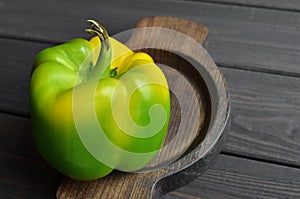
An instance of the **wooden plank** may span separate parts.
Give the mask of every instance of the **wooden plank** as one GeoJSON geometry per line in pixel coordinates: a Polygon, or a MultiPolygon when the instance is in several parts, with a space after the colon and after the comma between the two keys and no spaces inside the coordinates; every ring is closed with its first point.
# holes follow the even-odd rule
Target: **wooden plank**
{"type": "MultiPolygon", "coordinates": [[[[298,78],[232,69],[221,68],[229,85],[232,103],[232,124],[230,136],[225,147],[225,152],[244,155],[251,157],[256,157],[278,162],[283,162],[296,166],[300,166],[300,128],[299,124],[300,118],[300,79],[298,78]]],[[[2,66],[8,66],[0,68],[0,111],[15,113],[19,113],[22,115],[29,115],[28,87],[30,70],[30,66],[36,51],[51,44],[42,44],[30,42],[23,42],[6,39],[0,39],[1,42],[8,46],[14,46],[14,51],[0,53],[2,66]],[[20,55],[17,57],[13,56],[16,54],[20,55]]]]}
{"type": "Polygon", "coordinates": [[[226,66],[250,69],[253,70],[263,70],[295,76],[300,76],[300,68],[298,64],[300,60],[300,30],[299,32],[300,23],[299,19],[300,13],[254,8],[217,4],[198,2],[167,1],[163,0],[147,1],[132,0],[131,3],[119,0],[102,2],[98,1],[92,2],[79,2],[55,1],[43,2],[35,0],[20,1],[12,0],[1,4],[0,20],[1,28],[0,35],[3,37],[20,37],[34,40],[38,40],[58,42],[65,41],[75,37],[81,37],[86,34],[82,32],[88,25],[83,21],[88,18],[93,18],[98,19],[114,34],[127,30],[134,27],[134,22],[142,17],[153,15],[170,15],[190,19],[207,25],[210,31],[206,46],[209,52],[218,63],[226,66]]]}
{"type": "Polygon", "coordinates": [[[10,156],[1,154],[0,156],[1,162],[0,169],[1,167],[0,176],[0,198],[55,198],[55,194],[58,187],[63,177],[56,171],[52,168],[45,164],[32,163],[32,161],[27,161],[19,157],[10,156]]]}
{"type": "Polygon", "coordinates": [[[21,157],[25,160],[29,161],[30,160],[38,161],[41,164],[42,160],[38,154],[34,146],[31,132],[30,127],[30,122],[29,118],[0,113],[0,127],[1,131],[0,136],[0,150],[1,154],[10,155],[21,157]]]}
{"type": "Polygon", "coordinates": [[[232,108],[231,116],[232,120],[230,135],[226,144],[224,151],[231,153],[239,154],[279,162],[284,162],[290,164],[299,166],[300,160],[300,79],[291,77],[254,72],[247,72],[239,70],[235,70],[222,68],[222,71],[228,83],[231,96],[232,108]]]}
{"type": "MultiPolygon", "coordinates": [[[[163,198],[258,198],[275,198],[295,198],[300,197],[300,170],[293,168],[282,166],[224,155],[220,155],[212,166],[201,176],[191,183],[179,189],[164,196],[163,198]]],[[[59,183],[63,177],[57,172],[51,168],[38,157],[35,157],[27,154],[36,154],[31,141],[25,136],[30,137],[28,134],[29,122],[28,118],[24,118],[5,114],[0,114],[1,140],[6,140],[7,144],[1,143],[1,150],[0,156],[1,160],[0,179],[0,198],[13,198],[17,197],[24,198],[53,198],[59,183]]],[[[188,175],[195,175],[191,173],[188,175]]]]}
{"type": "Polygon", "coordinates": [[[44,162],[38,154],[34,147],[30,131],[30,123],[28,118],[26,118],[4,114],[0,114],[0,127],[1,131],[0,138],[0,162],[1,160],[0,169],[0,198],[54,198],[57,189],[61,181],[63,176],[44,162]]]}
{"type": "MultiPolygon", "coordinates": [[[[182,0],[185,1],[193,1],[208,2],[233,5],[245,6],[249,6],[261,8],[275,9],[280,10],[293,11],[297,12],[300,11],[300,2],[297,0],[284,0],[286,1],[278,0],[233,0],[182,0]]],[[[169,0],[171,1],[173,0],[169,0]]]]}
{"type": "Polygon", "coordinates": [[[220,155],[214,164],[201,176],[189,184],[173,192],[168,193],[161,198],[166,199],[198,199],[202,198],[225,199],[252,198],[300,198],[300,170],[293,168],[281,166],[250,160],[237,158],[224,155],[220,155]]]}
{"type": "Polygon", "coordinates": [[[22,41],[6,39],[0,39],[1,46],[10,46],[7,48],[0,48],[0,61],[1,59],[0,77],[1,81],[0,90],[1,95],[0,100],[1,112],[8,112],[21,115],[29,115],[29,98],[28,94],[29,90],[29,85],[31,66],[36,55],[40,50],[51,45],[47,44],[43,44],[39,43],[22,41]]]}
{"type": "MultiPolygon", "coordinates": [[[[256,153],[260,152],[258,156],[260,158],[275,161],[284,161],[289,164],[297,166],[299,162],[299,140],[299,127],[297,123],[299,116],[299,79],[274,75],[267,75],[263,73],[255,73],[229,69],[223,69],[226,79],[234,79],[229,81],[230,87],[237,84],[236,91],[231,89],[231,93],[235,93],[233,103],[233,111],[236,112],[233,118],[233,129],[234,138],[229,138],[227,148],[227,152],[232,153],[242,150],[243,154],[252,157],[256,157],[256,153]],[[283,93],[286,94],[286,97],[277,96],[283,93]],[[291,144],[290,150],[285,146],[291,144]],[[265,89],[259,87],[266,84],[265,89]],[[244,106],[249,104],[249,108],[244,106]],[[245,85],[250,82],[249,86],[245,85]]],[[[226,162],[227,169],[220,168],[220,172],[211,172],[206,178],[199,180],[201,181],[204,192],[198,193],[199,189],[199,184],[194,185],[193,191],[184,191],[176,192],[187,195],[191,194],[195,196],[219,198],[235,198],[253,197],[259,195],[266,197],[299,198],[299,170],[280,166],[265,167],[261,164],[250,160],[245,162],[235,161],[230,156],[230,159],[225,158],[218,164],[222,165],[226,162]],[[279,190],[282,195],[278,195],[279,190]],[[241,179],[235,180],[240,177],[241,179]]],[[[1,161],[6,162],[5,168],[1,174],[5,179],[9,178],[8,182],[5,181],[0,187],[5,191],[3,197],[13,197],[17,195],[20,197],[34,197],[43,198],[45,191],[40,191],[41,195],[25,195],[27,191],[37,190],[35,186],[28,185],[21,191],[15,192],[20,194],[11,194],[16,190],[9,188],[14,179],[19,179],[19,175],[25,175],[16,173],[15,167],[28,171],[30,175],[21,178],[18,182],[22,182],[20,186],[20,191],[32,178],[32,173],[40,170],[33,167],[31,160],[26,167],[27,162],[14,161],[14,156],[1,155],[1,161]],[[12,174],[12,179],[6,176],[12,174]]],[[[285,49],[287,54],[280,58],[287,58],[282,60],[282,64],[287,64],[291,70],[272,68],[276,72],[294,76],[295,71],[294,64],[290,65],[292,61],[298,62],[295,60],[288,60],[290,53],[296,49],[295,55],[297,58],[298,49],[293,47],[289,51],[290,43],[286,47],[279,42],[278,50],[285,49]]],[[[261,59],[257,66],[249,61],[256,56],[249,58],[248,62],[231,62],[225,59],[218,62],[228,66],[234,66],[255,69],[263,69],[268,70],[270,63],[266,63],[266,67],[261,67],[260,62],[264,64],[261,59]]],[[[39,38],[29,36],[25,34],[25,37],[39,40],[44,38],[47,41],[61,41],[56,39],[51,40],[43,36],[39,38]]],[[[260,49],[261,44],[259,40],[257,44],[252,45],[254,51],[260,49]]],[[[274,38],[271,39],[272,44],[266,45],[266,51],[268,51],[276,45],[272,42],[274,38]]],[[[239,55],[245,55],[249,51],[251,55],[257,55],[249,49],[239,55]]],[[[53,176],[50,174],[45,174],[43,170],[38,176],[53,176]]],[[[37,176],[38,181],[34,178],[35,184],[43,184],[37,176]]],[[[2,35],[6,37],[11,37],[10,33],[7,32],[2,35]]],[[[0,4],[1,13],[6,2],[0,4]]],[[[286,32],[298,30],[293,27],[286,32]]],[[[4,31],[0,26],[0,35],[4,31]]],[[[263,29],[264,25],[258,27],[259,30],[263,29]]],[[[274,55],[265,53],[266,57],[274,55]]],[[[15,122],[14,128],[20,124],[15,122]]],[[[25,6],[22,4],[15,4],[18,6],[25,6]]],[[[248,40],[248,44],[252,44],[251,40],[248,40]]],[[[23,99],[17,103],[24,103],[23,99]]],[[[206,45],[210,48],[211,42],[206,45]]],[[[24,35],[14,34],[19,37],[24,35]]],[[[7,113],[11,109],[5,109],[7,113]]],[[[20,112],[26,112],[26,108],[20,112]]],[[[235,58],[232,54],[230,59],[235,58]]],[[[21,147],[14,152],[20,151],[21,147]]],[[[51,189],[56,186],[50,185],[51,189]]],[[[12,148],[7,151],[14,151],[12,148]]],[[[240,41],[236,41],[238,46],[240,41]]],[[[279,56],[279,52],[274,54],[279,56]]],[[[280,60],[276,58],[274,62],[280,60]]],[[[15,107],[15,111],[20,110],[15,107]]],[[[251,18],[259,19],[254,16],[251,18]]],[[[253,9],[257,15],[256,9],[253,9]]],[[[285,17],[283,21],[288,20],[285,17]]],[[[280,26],[275,24],[277,28],[280,26]]],[[[224,39],[226,45],[227,40],[224,39]]],[[[278,23],[282,23],[275,20],[278,23]]]]}

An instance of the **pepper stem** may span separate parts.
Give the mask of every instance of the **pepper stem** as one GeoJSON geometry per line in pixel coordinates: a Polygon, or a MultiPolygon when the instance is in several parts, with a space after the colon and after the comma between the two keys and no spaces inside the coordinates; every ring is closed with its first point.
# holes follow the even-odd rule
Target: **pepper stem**
{"type": "Polygon", "coordinates": [[[89,22],[92,27],[93,28],[87,29],[86,30],[86,31],[89,35],[96,34],[99,38],[101,42],[101,46],[100,53],[98,57],[97,61],[88,79],[93,80],[98,80],[110,77],[111,72],[110,67],[111,58],[112,54],[112,50],[109,39],[109,35],[106,29],[100,24],[94,20],[87,20],[87,22],[89,22]]]}

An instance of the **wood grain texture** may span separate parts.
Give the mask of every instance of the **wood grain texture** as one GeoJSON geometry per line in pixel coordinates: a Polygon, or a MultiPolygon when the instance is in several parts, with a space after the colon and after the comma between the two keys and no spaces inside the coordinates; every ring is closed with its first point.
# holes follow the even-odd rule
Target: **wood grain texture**
{"type": "MultiPolygon", "coordinates": [[[[220,155],[214,164],[201,176],[191,183],[173,192],[160,197],[166,199],[172,198],[176,199],[223,198],[227,199],[236,198],[299,198],[300,176],[299,169],[282,166],[223,155],[220,155]]],[[[43,161],[38,156],[33,146],[28,147],[29,131],[30,123],[29,119],[5,114],[0,114],[1,140],[8,140],[6,146],[1,144],[1,152],[0,156],[1,160],[0,185],[0,198],[54,198],[56,190],[62,178],[60,174],[52,169],[43,161]],[[25,155],[27,154],[36,154],[34,155],[25,155]]],[[[93,187],[87,187],[83,186],[82,188],[93,189],[93,187]]],[[[118,189],[122,189],[122,184],[119,184],[118,189]]]]}
{"type": "MultiPolygon", "coordinates": [[[[184,34],[189,37],[193,38],[194,40],[200,44],[204,44],[202,43],[206,40],[208,33],[208,28],[205,26],[201,24],[197,23],[193,21],[187,20],[180,18],[171,17],[157,16],[151,16],[153,17],[149,17],[141,19],[137,21],[135,26],[136,28],[151,27],[161,27],[169,29],[180,32],[184,34]]],[[[132,35],[131,39],[132,38],[135,40],[132,35]]]]}
{"type": "MultiPolygon", "coordinates": [[[[290,11],[299,12],[300,10],[300,2],[297,0],[284,0],[286,1],[278,0],[177,0],[180,1],[189,1],[206,2],[215,3],[226,4],[234,6],[242,6],[251,7],[264,8],[278,10],[290,11]]],[[[176,0],[169,0],[172,1],[178,1],[176,0]]]]}
{"type": "MultiPolygon", "coordinates": [[[[70,3],[66,1],[56,1],[43,2],[36,0],[32,0],[20,1],[13,0],[2,2],[0,9],[0,35],[3,37],[20,37],[35,40],[56,42],[62,42],[75,37],[84,37],[83,31],[87,26],[84,21],[88,18],[94,18],[100,20],[108,29],[113,34],[133,28],[135,21],[143,17],[155,15],[164,15],[181,17],[188,19],[207,25],[210,31],[210,35],[205,46],[216,62],[225,66],[243,68],[253,70],[260,70],[294,76],[299,76],[300,72],[298,65],[299,61],[300,43],[299,39],[300,35],[299,29],[300,25],[299,17],[300,13],[254,8],[198,2],[167,1],[161,0],[146,1],[134,0],[129,3],[120,0],[101,2],[103,1],[77,1],[70,3]]],[[[282,1],[283,5],[287,3],[282,1]]]]}
{"type": "Polygon", "coordinates": [[[0,50],[1,67],[0,77],[1,81],[0,88],[1,95],[0,100],[1,111],[15,114],[29,116],[29,98],[28,94],[29,90],[30,74],[32,64],[35,57],[39,51],[51,45],[47,44],[37,43],[31,42],[6,39],[0,39],[1,46],[0,50]]]}
{"type": "Polygon", "coordinates": [[[222,155],[217,158],[215,163],[202,175],[194,181],[186,186],[179,189],[175,192],[171,192],[161,197],[164,199],[198,199],[202,198],[209,199],[231,199],[250,198],[254,199],[261,198],[286,198],[295,199],[300,197],[300,170],[298,169],[260,162],[233,157],[222,155]]]}
{"type": "Polygon", "coordinates": [[[267,160],[278,162],[284,162],[299,167],[300,159],[300,79],[291,77],[290,78],[282,76],[255,72],[248,72],[237,70],[221,69],[229,85],[232,102],[232,125],[230,135],[223,151],[242,154],[246,156],[260,158],[267,160]]]}
{"type": "MultiPolygon", "coordinates": [[[[225,148],[226,152],[244,155],[251,157],[258,157],[272,161],[280,162],[300,166],[299,151],[299,137],[300,131],[299,127],[300,109],[299,100],[300,96],[299,89],[300,82],[298,78],[239,70],[231,69],[221,68],[229,86],[232,103],[232,126],[229,138],[225,148]]],[[[0,42],[8,46],[14,46],[14,50],[10,52],[0,47],[0,56],[5,55],[1,58],[3,67],[0,68],[0,92],[0,110],[16,114],[29,115],[28,86],[32,60],[38,50],[51,45],[31,42],[22,42],[9,39],[0,39],[0,42]],[[30,47],[33,49],[31,53],[30,47]]],[[[9,144],[4,139],[2,144],[9,144]]]]}
{"type": "MultiPolygon", "coordinates": [[[[248,1],[224,0],[230,3],[213,4],[213,0],[209,3],[197,2],[150,1],[152,3],[134,0],[132,4],[118,1],[112,2],[105,2],[103,6],[96,2],[84,2],[75,1],[71,3],[64,1],[45,2],[12,0],[0,2],[0,36],[6,38],[15,38],[36,41],[43,41],[49,44],[37,44],[30,42],[25,42],[10,40],[4,43],[0,38],[0,50],[3,55],[1,63],[1,77],[7,81],[0,81],[1,98],[0,111],[29,116],[27,93],[27,80],[28,68],[19,68],[14,62],[31,64],[31,46],[35,51],[51,45],[47,42],[54,43],[62,42],[82,35],[85,24],[77,26],[79,20],[83,21],[89,17],[100,18],[113,34],[133,27],[136,19],[142,17],[156,14],[178,16],[204,23],[210,28],[210,36],[205,46],[216,61],[226,67],[237,68],[280,74],[279,76],[233,69],[222,69],[229,84],[233,102],[233,121],[232,130],[224,152],[228,154],[236,154],[244,157],[255,158],[292,166],[299,168],[299,85],[299,79],[280,75],[286,75],[299,77],[299,30],[299,17],[297,4],[289,5],[293,0],[282,1],[274,0],[259,1],[259,0],[248,1]],[[245,5],[237,6],[240,2],[245,5]],[[7,48],[11,45],[17,47],[7,48]],[[264,4],[268,4],[264,10],[264,4]],[[270,5],[275,9],[271,10],[270,5]]],[[[192,183],[165,197],[169,198],[299,198],[299,174],[297,169],[242,159],[236,159],[226,155],[222,155],[222,161],[218,161],[218,165],[192,183]]],[[[16,159],[9,160],[11,156],[1,156],[1,163],[6,162],[2,171],[0,189],[3,193],[0,198],[18,197],[29,198],[52,198],[55,194],[51,183],[45,186],[43,177],[52,178],[52,174],[46,174],[35,168],[35,164],[27,163],[28,159],[35,158],[37,154],[31,151],[30,142],[24,133],[20,138],[18,134],[13,134],[17,130],[12,130],[4,135],[1,144],[4,151],[10,153],[16,153],[16,159]],[[20,169],[39,172],[21,173],[20,169]],[[13,177],[3,178],[7,175],[12,175],[13,177]],[[24,153],[26,160],[21,159],[24,153]]],[[[15,118],[16,122],[8,122],[1,116],[1,124],[9,123],[11,128],[21,127],[20,132],[29,125],[15,118]]]]}
{"type": "Polygon", "coordinates": [[[30,122],[28,118],[26,118],[0,113],[0,127],[1,131],[0,136],[0,162],[1,160],[0,169],[0,198],[54,198],[58,186],[62,179],[62,175],[45,163],[38,154],[34,146],[30,130],[30,122]]]}

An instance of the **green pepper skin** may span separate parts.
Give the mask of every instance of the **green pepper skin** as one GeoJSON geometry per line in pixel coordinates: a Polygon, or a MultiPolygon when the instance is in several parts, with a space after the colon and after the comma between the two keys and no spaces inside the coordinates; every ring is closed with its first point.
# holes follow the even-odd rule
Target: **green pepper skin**
{"type": "MultiPolygon", "coordinates": [[[[144,53],[134,53],[117,41],[110,39],[112,45],[113,57],[118,57],[115,52],[122,48],[129,51],[115,62],[110,64],[109,70],[117,73],[110,76],[106,74],[90,79],[91,76],[95,77],[94,71],[101,61],[101,55],[96,64],[92,55],[95,48],[95,40],[88,41],[84,39],[75,39],[66,43],[43,50],[37,56],[34,62],[30,85],[30,100],[33,137],[36,147],[44,159],[50,164],[65,175],[78,180],[90,180],[100,178],[107,175],[114,169],[129,171],[133,168],[138,169],[143,167],[155,156],[155,151],[161,148],[167,131],[170,114],[170,96],[165,77],[158,67],[154,63],[150,56],[144,53]],[[91,112],[84,110],[95,110],[96,118],[104,133],[114,145],[123,150],[135,153],[151,153],[133,165],[131,159],[120,154],[118,150],[106,151],[96,143],[95,147],[91,150],[84,144],[79,134],[74,113],[74,106],[79,106],[79,112],[77,120],[85,124],[84,135],[88,137],[93,141],[95,134],[90,132],[93,124],[90,124],[91,112]],[[134,137],[126,133],[119,125],[115,118],[112,102],[116,105],[116,112],[121,119],[127,109],[134,123],[142,127],[151,124],[149,111],[153,105],[159,105],[164,108],[166,115],[164,124],[158,133],[149,137],[134,137]],[[113,165],[99,160],[91,151],[110,155],[113,165]],[[75,88],[77,94],[82,97],[80,105],[74,103],[75,88]],[[90,95],[88,87],[95,85],[95,94],[90,95]],[[163,83],[160,84],[147,84],[157,78],[163,83]],[[134,92],[129,92],[132,87],[137,88],[134,92]],[[124,102],[129,99],[129,108],[124,102]],[[132,70],[138,68],[142,70],[132,70]],[[146,86],[139,87],[142,84],[146,86]],[[86,96],[94,96],[92,98],[86,96]]],[[[138,136],[140,132],[133,132],[138,136]]]]}

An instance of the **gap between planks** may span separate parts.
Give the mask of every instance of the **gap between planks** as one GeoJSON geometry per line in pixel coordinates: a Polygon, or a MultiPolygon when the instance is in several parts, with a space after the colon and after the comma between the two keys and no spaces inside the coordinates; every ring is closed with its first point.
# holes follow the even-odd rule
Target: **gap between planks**
{"type": "Polygon", "coordinates": [[[270,6],[263,4],[258,4],[252,3],[248,4],[246,0],[246,2],[242,1],[234,1],[226,0],[228,1],[212,0],[165,0],[163,1],[170,2],[178,2],[195,3],[199,3],[216,4],[228,6],[244,7],[261,9],[272,10],[287,12],[295,12],[299,13],[300,12],[300,8],[296,7],[295,8],[283,6],[284,7],[274,6],[270,6]]]}

